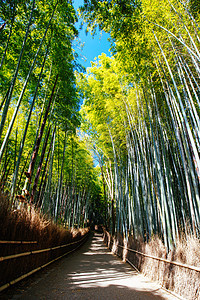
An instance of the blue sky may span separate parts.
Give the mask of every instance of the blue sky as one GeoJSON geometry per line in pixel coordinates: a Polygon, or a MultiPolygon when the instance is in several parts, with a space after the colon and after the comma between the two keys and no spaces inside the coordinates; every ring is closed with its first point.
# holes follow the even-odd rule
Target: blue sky
{"type": "MultiPolygon", "coordinates": [[[[97,29],[97,33],[93,37],[89,32],[86,36],[85,30],[86,28],[85,24],[82,29],[82,30],[79,31],[79,36],[78,39],[81,43],[85,43],[84,44],[82,51],[78,45],[78,41],[75,41],[74,46],[75,51],[79,54],[80,58],[79,57],[78,62],[86,68],[91,66],[91,61],[94,61],[95,57],[97,58],[101,53],[105,53],[109,56],[111,56],[110,51],[109,53],[110,43],[107,39],[109,36],[108,34],[103,32],[102,35],[97,29]]],[[[75,9],[76,9],[83,4],[83,0],[75,0],[73,1],[74,5],[75,9]]],[[[80,24],[80,20],[76,25],[77,29],[79,30],[80,24]]]]}

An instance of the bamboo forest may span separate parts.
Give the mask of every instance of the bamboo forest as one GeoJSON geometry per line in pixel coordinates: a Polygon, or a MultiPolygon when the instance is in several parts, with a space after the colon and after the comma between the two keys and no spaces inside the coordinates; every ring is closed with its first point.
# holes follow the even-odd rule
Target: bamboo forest
{"type": "Polygon", "coordinates": [[[130,236],[148,243],[155,235],[161,239],[167,252],[175,248],[182,235],[192,235],[199,240],[200,236],[200,2],[196,0],[85,0],[82,6],[76,11],[72,0],[1,0],[0,9],[0,156],[0,185],[1,193],[7,200],[13,211],[25,207],[28,211],[32,207],[55,222],[69,228],[83,228],[93,224],[102,224],[112,235],[121,234],[126,240],[130,236]],[[111,56],[101,53],[86,70],[80,63],[74,41],[78,38],[79,32],[76,25],[79,18],[86,26],[88,34],[95,35],[99,30],[109,34],[111,46],[111,56]]]}

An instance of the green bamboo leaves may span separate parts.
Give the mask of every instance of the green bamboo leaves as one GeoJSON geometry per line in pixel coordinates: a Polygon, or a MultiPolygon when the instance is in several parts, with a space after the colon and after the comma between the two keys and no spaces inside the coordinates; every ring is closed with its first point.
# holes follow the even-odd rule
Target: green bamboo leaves
{"type": "MultiPolygon", "coordinates": [[[[195,235],[199,236],[200,196],[200,167],[199,88],[199,47],[198,16],[195,20],[191,13],[190,8],[180,1],[154,1],[144,0],[135,5],[132,18],[125,9],[121,13],[121,20],[128,25],[129,33],[123,26],[115,27],[119,16],[116,11],[119,3],[104,1],[105,8],[116,16],[114,21],[108,26],[99,8],[94,12],[90,11],[90,1],[85,9],[87,12],[86,19],[91,17],[96,19],[100,26],[110,33],[115,43],[116,57],[109,58],[102,55],[89,71],[85,86],[89,92],[85,94],[85,102],[83,108],[85,118],[90,125],[90,131],[96,132],[95,139],[93,134],[91,138],[104,153],[104,174],[107,185],[108,199],[112,198],[110,179],[112,175],[114,184],[114,210],[116,217],[115,228],[116,232],[122,232],[127,237],[129,232],[137,237],[142,236],[147,241],[154,233],[162,236],[167,250],[175,246],[181,232],[189,230],[195,235]],[[108,161],[111,161],[111,169],[108,170],[108,161]]],[[[107,206],[111,218],[111,208],[107,206]]]]}
{"type": "Polygon", "coordinates": [[[31,1],[3,1],[0,6],[1,21],[5,25],[1,27],[0,44],[0,107],[1,111],[0,136],[0,192],[9,193],[11,206],[15,207],[35,205],[37,209],[46,214],[57,222],[64,222],[67,227],[85,226],[91,214],[91,197],[98,197],[100,190],[97,178],[98,174],[93,168],[93,162],[83,140],[79,141],[77,128],[80,124],[79,103],[79,96],[77,92],[75,80],[76,54],[72,48],[72,42],[78,33],[74,25],[77,20],[76,13],[70,1],[31,1]]]}

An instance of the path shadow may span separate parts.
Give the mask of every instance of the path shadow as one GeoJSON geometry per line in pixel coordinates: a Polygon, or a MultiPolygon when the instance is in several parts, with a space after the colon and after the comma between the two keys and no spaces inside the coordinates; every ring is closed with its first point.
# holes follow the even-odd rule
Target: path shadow
{"type": "Polygon", "coordinates": [[[160,289],[156,287],[148,287],[149,281],[137,273],[126,263],[122,263],[120,259],[112,255],[102,241],[102,234],[91,234],[91,235],[86,243],[80,249],[66,257],[58,261],[30,278],[25,280],[14,287],[7,290],[0,297],[0,299],[79,299],[83,300],[88,299],[110,299],[108,300],[123,299],[148,299],[168,299],[160,295],[160,289]]]}

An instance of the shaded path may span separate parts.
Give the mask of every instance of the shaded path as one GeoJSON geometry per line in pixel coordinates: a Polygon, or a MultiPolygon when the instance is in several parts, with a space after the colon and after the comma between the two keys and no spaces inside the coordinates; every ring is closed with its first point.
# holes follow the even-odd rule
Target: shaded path
{"type": "Polygon", "coordinates": [[[85,300],[102,299],[127,299],[139,299],[143,300],[154,299],[178,299],[160,289],[158,285],[149,281],[141,275],[138,275],[130,266],[111,254],[102,241],[102,236],[96,233],[93,237],[91,236],[87,242],[79,250],[55,263],[44,270],[5,292],[0,298],[3,299],[77,299],[85,300]]]}

